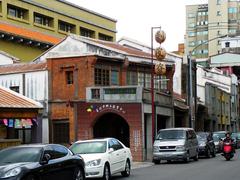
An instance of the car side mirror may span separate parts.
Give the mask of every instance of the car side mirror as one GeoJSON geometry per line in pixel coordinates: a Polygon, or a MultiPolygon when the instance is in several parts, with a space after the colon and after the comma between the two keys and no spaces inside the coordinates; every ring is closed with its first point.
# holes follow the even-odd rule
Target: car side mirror
{"type": "Polygon", "coordinates": [[[44,154],[43,159],[42,157],[41,165],[43,165],[48,164],[48,163],[51,158],[50,154],[44,154]]]}
{"type": "Polygon", "coordinates": [[[113,150],[115,149],[111,148],[109,149],[109,153],[111,153],[115,151],[113,150]]]}

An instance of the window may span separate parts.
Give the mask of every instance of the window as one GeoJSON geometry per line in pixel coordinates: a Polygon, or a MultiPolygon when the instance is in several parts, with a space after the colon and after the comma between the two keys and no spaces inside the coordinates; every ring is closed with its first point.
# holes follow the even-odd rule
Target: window
{"type": "Polygon", "coordinates": [[[100,89],[91,89],[92,100],[93,99],[100,99],[100,89]]]}
{"type": "Polygon", "coordinates": [[[108,68],[106,67],[95,67],[95,85],[104,86],[109,86],[110,84],[110,79],[109,77],[110,73],[108,68]]]}
{"type": "Polygon", "coordinates": [[[160,89],[163,90],[167,90],[167,79],[165,75],[161,76],[160,77],[160,89]]]}
{"type": "Polygon", "coordinates": [[[221,4],[221,0],[217,0],[217,5],[220,5],[221,4]]]}
{"type": "Polygon", "coordinates": [[[232,7],[228,8],[228,13],[237,13],[237,8],[235,7],[232,7]]]}
{"type": "Polygon", "coordinates": [[[236,32],[236,29],[229,29],[229,34],[236,34],[237,30],[236,32]]]}
{"type": "Polygon", "coordinates": [[[190,37],[194,37],[195,36],[195,32],[189,32],[188,35],[190,37]]]}
{"type": "Polygon", "coordinates": [[[188,27],[193,28],[195,27],[195,23],[189,23],[188,27]]]}
{"type": "Polygon", "coordinates": [[[217,11],[217,16],[221,16],[221,12],[219,11],[217,11]]]}
{"type": "Polygon", "coordinates": [[[59,26],[59,28],[58,26],[59,30],[70,33],[76,33],[76,26],[72,24],[62,21],[60,21],[58,22],[59,26]]]}
{"type": "Polygon", "coordinates": [[[150,88],[151,86],[151,74],[149,73],[147,74],[145,74],[145,86],[146,88],[150,88]]]}
{"type": "Polygon", "coordinates": [[[52,148],[53,150],[52,153],[53,151],[52,155],[53,155],[52,159],[56,159],[64,157],[67,155],[68,155],[68,151],[65,147],[58,145],[53,145],[52,148]]]}
{"type": "Polygon", "coordinates": [[[2,2],[0,0],[0,13],[2,13],[2,2]]]}
{"type": "Polygon", "coordinates": [[[80,28],[80,35],[83,36],[93,38],[95,38],[95,32],[89,29],[88,29],[81,27],[80,28]]]}
{"type": "Polygon", "coordinates": [[[73,71],[68,71],[64,72],[66,73],[66,82],[68,85],[73,84],[74,80],[73,82],[73,71]]]}
{"type": "Polygon", "coordinates": [[[138,85],[138,76],[136,71],[128,71],[127,74],[127,85],[138,85]]]}
{"type": "Polygon", "coordinates": [[[10,88],[11,90],[16,92],[19,93],[19,86],[10,86],[10,88]]]}
{"type": "Polygon", "coordinates": [[[12,5],[8,5],[7,9],[8,13],[8,15],[13,17],[21,19],[28,20],[28,10],[18,7],[12,5]]]}
{"type": "Polygon", "coordinates": [[[192,47],[196,46],[195,45],[195,41],[191,41],[190,43],[189,41],[189,46],[192,47]]]}
{"type": "Polygon", "coordinates": [[[119,85],[119,71],[117,70],[113,70],[115,69],[111,70],[111,85],[119,85]]]}
{"type": "Polygon", "coordinates": [[[53,27],[53,18],[37,13],[34,13],[34,23],[49,27],[53,27]]]}
{"type": "Polygon", "coordinates": [[[109,41],[113,41],[113,37],[100,33],[99,34],[99,38],[100,40],[109,41]]]}
{"type": "Polygon", "coordinates": [[[194,18],[195,16],[195,14],[193,13],[189,13],[188,16],[188,18],[194,18]]]}
{"type": "Polygon", "coordinates": [[[225,45],[226,49],[228,47],[230,47],[230,42],[226,42],[225,45]]]}
{"type": "Polygon", "coordinates": [[[144,78],[144,73],[142,72],[138,72],[138,84],[139,86],[143,86],[144,88],[144,81],[145,83],[144,78]]]}

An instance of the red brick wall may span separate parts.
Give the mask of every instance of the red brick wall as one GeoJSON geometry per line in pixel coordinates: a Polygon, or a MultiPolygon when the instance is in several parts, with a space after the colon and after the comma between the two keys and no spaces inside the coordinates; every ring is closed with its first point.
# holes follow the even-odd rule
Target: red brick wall
{"type": "Polygon", "coordinates": [[[50,96],[50,100],[62,100],[85,99],[86,95],[86,87],[89,86],[93,86],[94,84],[94,67],[93,65],[95,64],[96,60],[95,56],[90,56],[86,57],[79,57],[67,58],[49,59],[48,62],[48,69],[50,78],[50,82],[49,83],[51,86],[50,96]],[[67,71],[68,70],[73,70],[74,73],[77,78],[77,82],[75,78],[74,80],[75,80],[73,84],[69,85],[67,85],[66,80],[66,76],[65,71],[67,71]],[[75,96],[74,98],[74,92],[76,87],[78,87],[77,94],[76,98],[75,96]]]}
{"type": "MultiPolygon", "coordinates": [[[[90,113],[89,114],[86,110],[89,106],[94,105],[96,108],[101,106],[104,104],[100,103],[96,104],[92,103],[79,103],[78,106],[78,122],[79,126],[78,137],[80,139],[89,139],[93,138],[93,127],[96,122],[103,114],[108,113],[115,113],[119,115],[125,119],[129,126],[130,140],[130,148],[133,156],[133,160],[136,161],[143,161],[142,143],[142,115],[141,104],[133,103],[135,104],[125,104],[115,103],[113,104],[117,106],[122,107],[123,111],[125,111],[125,113],[110,108],[105,110],[106,111],[98,112],[94,111],[90,113]]],[[[109,103],[106,104],[111,105],[109,104],[114,105],[110,103],[109,103]]]]}

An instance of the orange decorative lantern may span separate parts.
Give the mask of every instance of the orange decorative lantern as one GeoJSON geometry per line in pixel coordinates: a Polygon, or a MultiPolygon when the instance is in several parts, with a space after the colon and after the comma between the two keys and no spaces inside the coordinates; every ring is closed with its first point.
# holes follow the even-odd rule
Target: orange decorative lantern
{"type": "Polygon", "coordinates": [[[166,53],[167,54],[165,49],[161,47],[157,48],[155,50],[155,56],[157,60],[161,61],[166,57],[166,53]]]}
{"type": "Polygon", "coordinates": [[[158,63],[155,65],[155,73],[158,75],[165,75],[166,73],[166,67],[165,63],[160,63],[162,62],[158,63]]]}
{"type": "Polygon", "coordinates": [[[164,42],[166,38],[166,33],[164,31],[160,30],[156,32],[155,36],[155,40],[159,43],[160,43],[160,44],[164,42]]]}

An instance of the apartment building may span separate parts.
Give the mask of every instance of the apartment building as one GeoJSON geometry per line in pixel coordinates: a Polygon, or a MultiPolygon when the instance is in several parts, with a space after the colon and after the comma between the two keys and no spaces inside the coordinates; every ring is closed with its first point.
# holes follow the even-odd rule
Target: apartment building
{"type": "Polygon", "coordinates": [[[79,35],[108,41],[116,41],[116,20],[95,12],[76,5],[64,0],[50,0],[52,1],[44,0],[0,0],[0,50],[12,55],[24,61],[29,61],[40,55],[42,53],[47,49],[61,41],[64,37],[70,33],[79,35]]]}
{"type": "Polygon", "coordinates": [[[190,5],[186,6],[186,53],[192,52],[192,55],[196,58],[205,58],[221,53],[221,48],[220,37],[224,36],[229,35],[233,36],[237,34],[239,30],[239,23],[240,19],[239,10],[239,4],[240,6],[239,0],[209,0],[208,4],[194,5],[190,5]]]}

